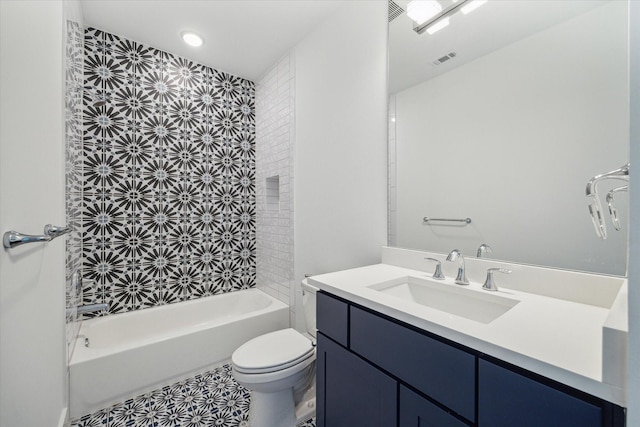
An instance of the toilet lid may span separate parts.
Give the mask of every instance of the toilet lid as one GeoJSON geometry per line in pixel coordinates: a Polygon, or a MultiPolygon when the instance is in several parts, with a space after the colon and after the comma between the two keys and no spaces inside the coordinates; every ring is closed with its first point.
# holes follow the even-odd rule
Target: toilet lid
{"type": "Polygon", "coordinates": [[[255,338],[240,346],[232,355],[232,361],[234,368],[241,372],[248,373],[260,373],[276,371],[282,369],[292,366],[312,356],[314,349],[312,342],[294,329],[290,328],[269,333],[255,338]]]}

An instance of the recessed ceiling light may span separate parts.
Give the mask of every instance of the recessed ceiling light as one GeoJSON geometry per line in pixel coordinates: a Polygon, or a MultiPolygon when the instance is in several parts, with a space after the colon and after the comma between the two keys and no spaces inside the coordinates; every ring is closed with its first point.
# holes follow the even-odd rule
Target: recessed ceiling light
{"type": "Polygon", "coordinates": [[[191,46],[195,47],[199,47],[203,44],[203,40],[202,37],[195,33],[186,31],[181,33],[181,36],[184,42],[191,46]]]}

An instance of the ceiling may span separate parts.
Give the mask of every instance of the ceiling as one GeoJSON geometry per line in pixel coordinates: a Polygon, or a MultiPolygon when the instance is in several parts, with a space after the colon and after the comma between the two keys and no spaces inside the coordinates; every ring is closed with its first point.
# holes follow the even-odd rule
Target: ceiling
{"type": "Polygon", "coordinates": [[[346,0],[81,0],[85,26],[91,26],[147,45],[253,81],[259,80],[268,70],[275,63],[310,32],[339,8],[346,0]],[[180,33],[187,30],[201,34],[205,41],[204,45],[198,48],[189,47],[181,40],[180,33]]]}
{"type": "MultiPolygon", "coordinates": [[[[417,34],[413,29],[413,23],[404,12],[389,24],[389,93],[396,93],[464,64],[559,23],[607,3],[607,0],[499,0],[492,0],[467,15],[456,13],[450,19],[450,25],[432,35],[427,33],[417,34]],[[436,67],[432,62],[453,51],[457,56],[436,67]]],[[[409,0],[393,0],[405,11],[409,0]]],[[[440,0],[443,5],[450,0],[440,0]]],[[[549,67],[554,64],[544,64],[549,67]]]]}
{"type": "MultiPolygon", "coordinates": [[[[273,64],[288,52],[311,31],[339,9],[344,2],[353,0],[81,0],[85,24],[174,54],[253,81],[259,80],[273,64]],[[203,36],[205,44],[198,48],[189,47],[180,39],[180,33],[186,30],[193,31],[203,36]]],[[[389,24],[389,93],[398,92],[586,11],[603,4],[606,0],[513,0],[509,1],[490,1],[469,15],[455,14],[449,26],[432,35],[415,33],[411,20],[403,13],[389,24]],[[450,52],[456,52],[456,58],[436,67],[431,62],[450,52]]],[[[394,0],[404,10],[409,0],[394,0]]],[[[444,4],[452,0],[440,0],[444,4]]]]}

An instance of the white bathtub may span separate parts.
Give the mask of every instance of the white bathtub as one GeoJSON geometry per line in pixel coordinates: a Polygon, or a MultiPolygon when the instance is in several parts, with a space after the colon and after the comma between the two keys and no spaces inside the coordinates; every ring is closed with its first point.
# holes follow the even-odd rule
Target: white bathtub
{"type": "Polygon", "coordinates": [[[224,363],[228,360],[235,349],[248,340],[265,333],[289,327],[289,313],[288,306],[257,289],[249,289],[203,298],[196,300],[93,319],[83,321],[69,366],[70,384],[70,418],[74,419],[173,381],[224,363]],[[89,347],[85,347],[85,337],[89,339],[89,347]]]}

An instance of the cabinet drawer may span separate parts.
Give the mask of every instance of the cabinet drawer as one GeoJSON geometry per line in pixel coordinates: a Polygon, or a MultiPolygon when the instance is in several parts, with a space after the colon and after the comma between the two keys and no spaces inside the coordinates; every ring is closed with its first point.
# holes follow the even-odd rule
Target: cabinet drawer
{"type": "Polygon", "coordinates": [[[483,427],[537,427],[541,426],[550,427],[599,427],[603,425],[603,417],[602,408],[507,369],[481,359],[479,363],[479,403],[478,426],[483,427]]]}
{"type": "Polygon", "coordinates": [[[475,422],[476,383],[474,355],[358,308],[350,307],[350,349],[403,381],[469,420],[475,422]]]}
{"type": "Polygon", "coordinates": [[[316,296],[317,312],[317,329],[327,336],[344,346],[347,347],[348,343],[348,320],[349,308],[348,304],[333,297],[325,293],[318,292],[316,296]]]}
{"type": "Polygon", "coordinates": [[[317,359],[317,391],[318,395],[317,422],[318,427],[397,427],[397,385],[396,381],[355,355],[319,333],[317,337],[318,346],[317,359]]]}
{"type": "Polygon", "coordinates": [[[408,389],[403,386],[400,386],[399,427],[467,427],[467,425],[428,400],[408,389]]]}

